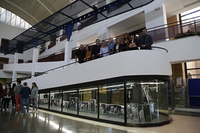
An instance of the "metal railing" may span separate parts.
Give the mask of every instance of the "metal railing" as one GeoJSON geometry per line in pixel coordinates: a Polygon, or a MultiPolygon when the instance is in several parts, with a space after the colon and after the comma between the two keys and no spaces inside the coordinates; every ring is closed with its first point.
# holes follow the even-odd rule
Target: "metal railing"
{"type": "MultiPolygon", "coordinates": [[[[37,73],[39,74],[32,75],[26,78],[27,79],[32,78],[30,77],[42,76],[40,75],[48,74],[50,72],[54,72],[54,71],[59,69],[63,69],[67,67],[72,65],[76,65],[78,63],[79,65],[79,63],[75,61],[76,62],[74,62],[64,65],[51,69],[47,70],[43,72],[37,73]]],[[[101,58],[102,58],[104,54],[113,53],[121,53],[116,51],[120,51],[120,49],[122,53],[123,52],[130,51],[131,49],[128,48],[130,47],[125,47],[115,50],[100,54],[96,56],[92,57],[91,56],[89,61],[92,61],[97,59],[99,58],[101,58]],[[93,59],[95,58],[96,58],[96,59],[93,59]],[[97,58],[96,57],[99,57],[97,58]]],[[[152,46],[150,46],[148,50],[152,50],[157,49],[164,50],[167,54],[168,52],[168,50],[164,48],[160,47],[152,46]]],[[[134,48],[139,48],[138,50],[140,50],[141,47],[142,50],[142,47],[139,46],[134,48]]],[[[89,62],[87,61],[83,62],[85,63],[89,62]]],[[[133,51],[137,51],[137,50],[131,50],[133,51]]],[[[15,82],[17,81],[12,81],[15,82]]]]}

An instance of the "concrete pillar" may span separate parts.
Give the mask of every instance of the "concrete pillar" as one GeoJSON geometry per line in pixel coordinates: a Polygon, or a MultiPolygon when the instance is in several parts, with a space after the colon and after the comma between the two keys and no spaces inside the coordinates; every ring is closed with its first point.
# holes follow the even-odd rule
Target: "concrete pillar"
{"type": "Polygon", "coordinates": [[[70,56],[71,58],[70,53],[71,53],[70,50],[70,43],[71,42],[67,41],[65,43],[65,59],[64,57],[65,64],[69,64],[70,62],[70,56]]]}
{"type": "Polygon", "coordinates": [[[165,5],[159,2],[155,2],[151,4],[153,6],[151,7],[156,7],[152,9],[152,8],[147,8],[145,11],[145,15],[146,27],[147,29],[150,28],[162,25],[167,24],[167,19],[165,5]]]}
{"type": "Polygon", "coordinates": [[[106,30],[106,39],[110,38],[111,36],[110,29],[108,27],[106,30]]]}
{"type": "Polygon", "coordinates": [[[16,52],[14,56],[14,64],[12,76],[12,82],[16,82],[17,78],[17,71],[16,73],[18,61],[19,57],[19,53],[16,52]]]}
{"type": "Polygon", "coordinates": [[[39,55],[39,49],[35,48],[33,50],[32,65],[32,70],[31,74],[32,76],[30,77],[34,77],[36,70],[37,63],[39,55]]]}
{"type": "Polygon", "coordinates": [[[101,29],[97,32],[98,38],[98,39],[103,40],[108,39],[110,36],[110,29],[109,31],[107,27],[105,27],[101,29]],[[107,32],[108,32],[108,33],[107,34],[107,32]]]}

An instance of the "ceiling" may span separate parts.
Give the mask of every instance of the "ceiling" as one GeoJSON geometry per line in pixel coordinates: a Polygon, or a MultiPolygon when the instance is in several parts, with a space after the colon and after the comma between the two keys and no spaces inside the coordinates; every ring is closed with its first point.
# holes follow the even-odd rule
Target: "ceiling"
{"type": "Polygon", "coordinates": [[[171,17],[175,15],[180,14],[184,12],[200,6],[200,0],[166,0],[164,3],[166,7],[167,17],[171,17]]]}
{"type": "Polygon", "coordinates": [[[2,7],[14,13],[19,16],[33,26],[34,25],[44,19],[51,15],[62,8],[68,5],[75,0],[0,0],[0,7],[2,7]]]}
{"type": "MultiPolygon", "coordinates": [[[[19,16],[33,26],[34,25],[42,20],[46,18],[57,11],[66,6],[76,0],[0,0],[0,7],[2,7],[14,13],[19,16]]],[[[170,17],[181,13],[196,7],[200,6],[200,0],[167,0],[163,3],[166,5],[167,15],[167,17],[170,17]]]]}

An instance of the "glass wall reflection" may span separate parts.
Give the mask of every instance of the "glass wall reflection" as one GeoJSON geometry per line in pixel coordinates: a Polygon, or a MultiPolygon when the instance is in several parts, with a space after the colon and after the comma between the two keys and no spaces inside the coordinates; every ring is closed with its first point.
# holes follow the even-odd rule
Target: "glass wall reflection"
{"type": "Polygon", "coordinates": [[[126,86],[127,96],[127,123],[155,123],[164,121],[168,120],[168,115],[163,114],[168,112],[168,105],[167,88],[167,84],[168,83],[156,80],[154,81],[149,81],[145,82],[141,81],[133,81],[127,82],[126,86]]]}
{"type": "Polygon", "coordinates": [[[71,90],[63,91],[63,106],[62,104],[63,112],[65,112],[75,114],[77,114],[77,110],[78,108],[77,104],[78,100],[78,93],[77,89],[73,89],[71,90]]]}
{"type": "Polygon", "coordinates": [[[97,100],[98,98],[97,99],[98,95],[98,87],[95,86],[95,87],[80,88],[79,91],[79,115],[81,115],[91,117],[97,118],[98,116],[97,110],[98,108],[97,100]]]}
{"type": "Polygon", "coordinates": [[[122,81],[121,83],[117,83],[105,85],[101,85],[99,89],[99,100],[100,104],[99,111],[100,119],[104,119],[114,121],[120,122],[124,122],[124,84],[122,81]]]}
{"type": "Polygon", "coordinates": [[[60,90],[56,91],[51,91],[50,94],[50,109],[58,111],[61,111],[62,97],[62,91],[60,90]]]}
{"type": "Polygon", "coordinates": [[[92,86],[80,88],[74,88],[67,90],[63,87],[63,89],[59,90],[50,91],[50,93],[43,93],[43,92],[39,94],[39,107],[73,114],[93,118],[98,118],[104,120],[119,122],[124,123],[125,117],[126,116],[128,125],[139,124],[144,124],[157,123],[169,121],[168,102],[168,88],[167,81],[159,80],[147,80],[145,81],[129,81],[123,82],[119,82],[110,84],[106,84],[100,85],[98,90],[98,86],[92,86]],[[125,108],[124,104],[126,104],[126,114],[125,112],[125,108]],[[124,102],[126,98],[126,103],[124,102]]]}
{"type": "Polygon", "coordinates": [[[39,99],[40,97],[39,102],[39,107],[48,109],[49,105],[49,93],[40,93],[39,99]]]}

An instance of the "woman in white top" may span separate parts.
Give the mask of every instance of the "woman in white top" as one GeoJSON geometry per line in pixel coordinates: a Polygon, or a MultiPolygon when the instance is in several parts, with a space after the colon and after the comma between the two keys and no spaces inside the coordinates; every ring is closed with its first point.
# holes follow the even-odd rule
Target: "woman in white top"
{"type": "Polygon", "coordinates": [[[38,113],[37,108],[38,110],[37,102],[38,88],[35,82],[33,82],[32,85],[31,96],[31,100],[33,105],[33,109],[32,113],[38,113]],[[36,108],[36,112],[34,111],[36,108]]]}
{"type": "Polygon", "coordinates": [[[117,53],[123,51],[123,44],[121,44],[121,39],[119,37],[116,41],[116,44],[114,46],[114,53],[117,53]]]}

